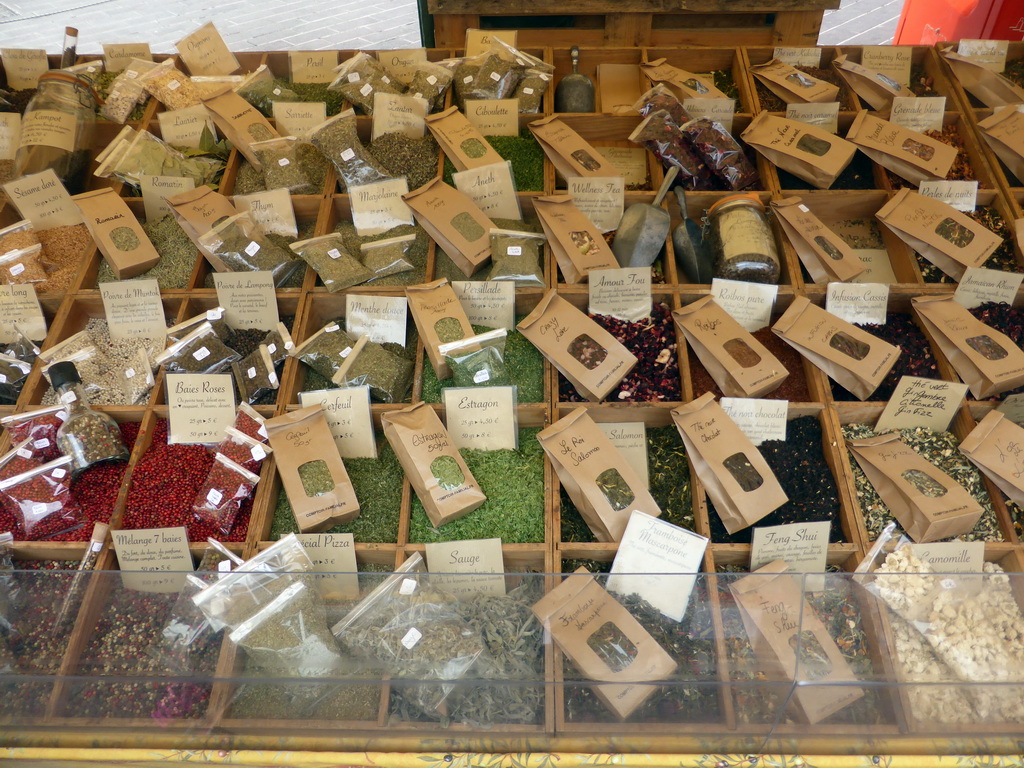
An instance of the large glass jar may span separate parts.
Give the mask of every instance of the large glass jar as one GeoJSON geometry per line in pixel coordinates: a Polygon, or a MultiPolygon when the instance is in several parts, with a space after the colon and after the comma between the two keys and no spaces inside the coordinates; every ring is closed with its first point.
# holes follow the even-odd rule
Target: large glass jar
{"type": "Polygon", "coordinates": [[[40,75],[37,92],[28,103],[23,117],[21,139],[15,158],[15,177],[36,173],[52,168],[72,195],[84,191],[90,160],[90,152],[98,98],[95,91],[86,79],[65,71],[53,71],[40,75]]]}
{"type": "Polygon", "coordinates": [[[709,239],[714,253],[714,277],[756,283],[777,284],[780,277],[780,262],[774,237],[766,216],[764,205],[753,192],[726,196],[711,206],[708,212],[709,239]]]}

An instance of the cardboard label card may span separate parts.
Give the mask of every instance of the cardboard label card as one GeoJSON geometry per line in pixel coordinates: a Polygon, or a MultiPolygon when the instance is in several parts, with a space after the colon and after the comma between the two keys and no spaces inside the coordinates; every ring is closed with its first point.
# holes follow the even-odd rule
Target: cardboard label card
{"type": "Polygon", "coordinates": [[[121,572],[122,583],[125,588],[139,591],[159,593],[177,593],[184,584],[187,573],[194,571],[194,564],[188,548],[189,542],[185,526],[171,528],[112,531],[112,539],[121,572]]]}
{"type": "Polygon", "coordinates": [[[17,113],[0,113],[0,160],[13,160],[20,144],[21,130],[21,115],[17,113]]]}
{"type": "Polygon", "coordinates": [[[270,331],[280,322],[272,274],[268,271],[214,273],[214,279],[219,305],[225,309],[225,319],[230,328],[241,329],[255,328],[270,331]]]}
{"type": "Polygon", "coordinates": [[[314,580],[324,598],[330,600],[359,598],[358,567],[355,551],[354,536],[350,533],[302,533],[295,535],[313,563],[315,573],[331,574],[314,580]]]}
{"type": "Polygon", "coordinates": [[[862,249],[854,248],[853,250],[865,268],[864,272],[851,282],[858,283],[875,283],[888,285],[898,283],[888,253],[885,249],[862,249]]]}
{"type": "Polygon", "coordinates": [[[376,51],[378,60],[391,76],[405,83],[409,83],[417,72],[419,64],[428,60],[426,48],[413,48],[382,51],[376,51]]]}
{"type": "Polygon", "coordinates": [[[288,102],[274,101],[273,106],[273,114],[278,132],[283,136],[294,136],[302,138],[306,137],[312,129],[321,124],[326,118],[326,102],[288,102]]]}
{"type": "Polygon", "coordinates": [[[223,436],[225,429],[234,423],[235,413],[234,383],[231,374],[168,374],[166,375],[169,422],[169,443],[176,444],[218,443],[223,436]]]}
{"type": "Polygon", "coordinates": [[[943,126],[943,117],[946,101],[946,97],[894,97],[892,103],[890,121],[895,124],[919,132],[934,130],[941,131],[943,126]]]}
{"type": "Polygon", "coordinates": [[[83,223],[82,213],[52,168],[45,171],[20,178],[3,185],[3,189],[22,217],[31,221],[36,230],[41,230],[83,223]]]}
{"type": "Polygon", "coordinates": [[[235,207],[241,212],[248,212],[255,223],[264,232],[272,232],[288,237],[297,237],[298,226],[290,193],[284,187],[272,190],[244,195],[236,195],[234,199],[235,207]]]}
{"type": "Polygon", "coordinates": [[[179,41],[175,46],[192,75],[208,76],[213,75],[230,75],[239,69],[240,64],[228,47],[213,23],[209,22],[179,41]]]}
{"type": "Polygon", "coordinates": [[[34,287],[29,283],[20,285],[0,285],[0,343],[10,343],[16,339],[15,324],[32,340],[39,342],[46,338],[47,324],[34,287]]]}
{"type": "Polygon", "coordinates": [[[19,147],[46,146],[69,152],[73,151],[75,147],[75,138],[77,129],[75,118],[71,115],[62,111],[44,109],[31,112],[23,119],[19,147]]]}
{"type": "Polygon", "coordinates": [[[515,48],[517,44],[517,30],[493,30],[467,29],[466,34],[465,53],[466,57],[473,57],[489,51],[492,44],[495,40],[500,40],[515,48]]]}
{"type": "Polygon", "coordinates": [[[908,86],[910,81],[913,48],[909,46],[894,46],[872,45],[862,47],[861,60],[862,66],[879,72],[891,78],[901,85],[908,86]]]}
{"type": "Polygon", "coordinates": [[[431,575],[431,581],[460,599],[480,595],[505,596],[504,564],[500,538],[491,538],[425,544],[427,565],[431,575]]]}
{"type": "Polygon", "coordinates": [[[572,177],[567,180],[567,190],[577,207],[586,215],[601,232],[606,233],[617,229],[624,211],[624,177],[572,177]]]}
{"type": "Polygon", "coordinates": [[[714,278],[712,282],[711,294],[717,303],[746,330],[752,333],[769,325],[778,289],[776,285],[766,285],[714,278]]]}
{"type": "Polygon", "coordinates": [[[346,299],[346,331],[355,338],[365,334],[370,336],[370,340],[379,343],[393,342],[405,347],[406,341],[408,302],[405,296],[397,297],[347,294],[346,299]]]}
{"type": "Polygon", "coordinates": [[[471,324],[494,329],[505,328],[510,331],[514,329],[515,321],[515,285],[513,281],[454,281],[452,286],[471,324]]]}
{"type": "Polygon", "coordinates": [[[1002,73],[1005,68],[1008,51],[1008,40],[961,39],[958,46],[957,53],[996,73],[1002,73]]]}
{"type": "Polygon", "coordinates": [[[456,188],[471,199],[476,206],[490,218],[499,218],[521,220],[522,215],[512,171],[511,161],[498,163],[454,173],[452,177],[456,188]]]}
{"type": "Polygon", "coordinates": [[[367,386],[303,392],[299,393],[300,404],[304,408],[320,404],[324,412],[335,443],[342,458],[377,458],[377,450],[371,410],[370,390],[367,386]]]}
{"type": "Polygon", "coordinates": [[[723,410],[732,419],[747,438],[757,447],[766,440],[786,440],[788,401],[763,399],[722,397],[719,402],[723,410]]]}
{"type": "Polygon", "coordinates": [[[429,106],[427,100],[419,97],[377,92],[374,95],[374,104],[372,120],[372,140],[386,133],[399,133],[412,138],[422,138],[425,131],[425,119],[429,106]]]}
{"type": "Polygon", "coordinates": [[[150,176],[142,175],[140,179],[140,187],[143,199],[146,219],[150,223],[155,222],[167,215],[172,215],[173,211],[165,198],[194,189],[195,183],[193,179],[185,177],[161,176],[150,176]]]}
{"type": "Polygon", "coordinates": [[[126,340],[146,338],[164,340],[167,329],[158,281],[153,279],[123,281],[102,283],[99,286],[110,336],[114,340],[126,340]]]}
{"type": "Polygon", "coordinates": [[[111,44],[102,44],[104,55],[104,67],[106,72],[113,73],[119,73],[125,69],[132,59],[137,59],[145,61],[153,61],[149,43],[141,43],[111,44]]]}
{"type": "Polygon", "coordinates": [[[484,136],[519,136],[519,104],[518,99],[499,99],[497,100],[467,100],[465,104],[465,114],[470,123],[484,136]]]}
{"type": "Polygon", "coordinates": [[[157,113],[161,138],[167,143],[175,147],[190,148],[198,148],[204,128],[208,128],[212,135],[216,137],[216,128],[212,117],[202,103],[187,108],[157,113]]]}
{"type": "Polygon", "coordinates": [[[774,47],[773,59],[774,58],[792,66],[798,66],[819,67],[821,64],[822,53],[821,49],[812,47],[774,47]]]}
{"type": "Polygon", "coordinates": [[[953,181],[939,180],[937,181],[922,181],[919,187],[919,193],[923,196],[940,200],[960,211],[973,212],[977,204],[978,181],[953,181]]]}
{"type": "Polygon", "coordinates": [[[445,388],[443,392],[447,429],[457,449],[502,450],[515,450],[518,446],[518,434],[516,412],[517,398],[516,387],[512,386],[493,387],[445,388]]]}
{"type": "Polygon", "coordinates": [[[646,186],[649,180],[648,161],[648,154],[645,148],[627,147],[596,147],[597,151],[609,162],[624,179],[625,186],[638,188],[646,186]]]}
{"type": "Polygon", "coordinates": [[[410,225],[414,223],[412,210],[401,197],[409,192],[407,177],[402,177],[350,188],[349,192],[354,226],[360,236],[375,235],[401,225],[410,225]]]}
{"type": "Polygon", "coordinates": [[[854,324],[869,324],[884,325],[886,321],[889,285],[878,283],[833,283],[827,285],[826,310],[835,316],[854,324]]]}
{"type": "Polygon", "coordinates": [[[683,101],[684,110],[689,114],[692,119],[706,118],[720,123],[730,133],[733,129],[733,121],[736,109],[736,100],[728,98],[720,99],[688,98],[683,101]]]}
{"type": "Polygon", "coordinates": [[[597,426],[603,431],[612,443],[620,452],[628,464],[644,482],[644,486],[649,488],[650,483],[649,474],[647,436],[646,425],[642,422],[597,422],[597,426]]]}
{"type": "Polygon", "coordinates": [[[947,430],[968,389],[968,384],[963,384],[903,375],[876,424],[875,431],[880,432],[905,428],[924,427],[938,431],[947,430]]]}
{"type": "Polygon", "coordinates": [[[339,53],[336,49],[332,51],[289,51],[288,55],[292,82],[299,83],[331,83],[335,77],[334,69],[338,66],[339,53]]]}
{"type": "Polygon", "coordinates": [[[954,294],[954,300],[968,308],[973,308],[987,302],[1012,304],[1017,292],[1021,285],[1024,275],[977,267],[969,267],[960,280],[954,294]]]}
{"type": "Polygon", "coordinates": [[[984,556],[984,542],[970,542],[954,541],[916,544],[910,544],[911,550],[915,556],[931,565],[935,573],[979,573],[983,572],[984,556]]]}
{"type": "Polygon", "coordinates": [[[49,67],[46,51],[42,49],[0,48],[0,55],[2,59],[8,87],[14,90],[36,88],[39,76],[47,71],[49,67]]]}
{"type": "Polygon", "coordinates": [[[638,511],[633,511],[614,559],[607,585],[609,591],[623,595],[637,594],[668,617],[676,621],[683,620],[709,539],[638,511]]]}
{"type": "Polygon", "coordinates": [[[606,269],[593,270],[589,275],[589,314],[610,316],[629,322],[634,322],[650,316],[652,304],[651,287],[651,267],[638,267],[636,268],[606,269]]]}
{"type": "Polygon", "coordinates": [[[750,569],[754,571],[775,560],[784,560],[793,573],[825,573],[831,522],[824,522],[799,523],[753,528],[750,569]]]}
{"type": "Polygon", "coordinates": [[[838,114],[841,102],[829,102],[827,103],[791,103],[787,105],[786,118],[815,126],[834,134],[838,133],[838,114]]]}

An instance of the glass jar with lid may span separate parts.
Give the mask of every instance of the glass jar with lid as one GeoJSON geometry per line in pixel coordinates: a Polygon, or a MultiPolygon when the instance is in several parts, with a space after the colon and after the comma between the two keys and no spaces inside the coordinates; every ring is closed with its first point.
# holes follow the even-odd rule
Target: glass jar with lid
{"type": "Polygon", "coordinates": [[[82,388],[82,383],[74,363],[67,361],[60,361],[51,365],[48,370],[51,384],[68,415],[57,431],[57,444],[62,453],[72,458],[72,473],[76,476],[89,467],[102,463],[128,461],[129,451],[122,438],[120,430],[115,420],[106,413],[92,410],[82,388]]]}
{"type": "Polygon", "coordinates": [[[715,261],[713,275],[717,278],[777,285],[781,274],[780,261],[775,240],[767,218],[765,206],[754,192],[726,196],[712,205],[707,212],[706,226],[715,261]]]}

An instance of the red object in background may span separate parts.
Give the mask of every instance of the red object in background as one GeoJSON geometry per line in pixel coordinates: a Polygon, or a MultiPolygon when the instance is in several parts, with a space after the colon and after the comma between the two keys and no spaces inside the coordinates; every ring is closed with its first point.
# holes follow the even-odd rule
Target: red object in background
{"type": "Polygon", "coordinates": [[[937,42],[965,39],[1024,40],[1024,0],[906,0],[895,35],[894,45],[932,45],[937,42]]]}

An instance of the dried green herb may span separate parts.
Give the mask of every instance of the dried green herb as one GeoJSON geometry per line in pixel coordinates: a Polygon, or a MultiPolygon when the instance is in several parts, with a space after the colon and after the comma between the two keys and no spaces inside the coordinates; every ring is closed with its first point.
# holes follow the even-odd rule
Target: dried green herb
{"type": "Polygon", "coordinates": [[[442,344],[462,339],[465,335],[461,324],[456,318],[450,317],[443,317],[434,324],[434,330],[442,344]]]}
{"type": "MultiPolygon", "coordinates": [[[[503,159],[512,162],[512,171],[518,192],[544,192],[544,154],[543,150],[529,131],[524,129],[519,136],[486,136],[486,140],[503,159]]],[[[454,186],[453,175],[456,169],[446,157],[444,165],[444,182],[454,186]]]]}
{"type": "Polygon", "coordinates": [[[326,463],[322,460],[314,460],[301,464],[297,470],[305,493],[309,498],[325,494],[333,490],[335,486],[334,480],[326,463]]]}
{"type": "Polygon", "coordinates": [[[339,92],[329,91],[327,83],[289,83],[288,87],[299,96],[298,100],[305,102],[325,102],[327,118],[333,116],[340,112],[344,104],[344,98],[339,92]]]}
{"type": "MultiPolygon", "coordinates": [[[[447,278],[449,282],[460,281],[481,281],[489,279],[493,279],[492,274],[497,265],[494,261],[490,271],[486,265],[477,270],[472,276],[467,277],[443,250],[439,248],[436,251],[433,279],[447,278]]],[[[529,218],[523,221],[504,219],[491,219],[495,228],[537,233],[544,232],[538,218],[529,218]]],[[[541,267],[540,280],[544,281],[543,267],[541,267]]],[[[531,287],[525,281],[520,287],[531,287]]],[[[541,288],[547,283],[542,283],[541,288]]]]}
{"type": "Polygon", "coordinates": [[[493,346],[484,346],[477,350],[453,353],[444,357],[453,374],[453,387],[511,386],[513,382],[508,367],[500,350],[493,346]]]}
{"type": "Polygon", "coordinates": [[[383,345],[368,341],[347,370],[347,380],[350,386],[369,386],[372,399],[377,402],[394,403],[405,401],[411,387],[414,367],[412,360],[387,348],[383,345]]]}
{"type": "Polygon", "coordinates": [[[419,188],[433,179],[438,175],[440,147],[431,134],[420,138],[413,138],[401,133],[386,133],[371,141],[369,149],[380,165],[393,177],[407,176],[410,191],[419,188]]]}
{"type": "Polygon", "coordinates": [[[278,101],[285,102],[296,102],[301,100],[298,94],[283,80],[275,78],[263,78],[255,81],[237,91],[239,95],[251,104],[266,117],[273,117],[273,104],[278,101]]]}
{"type": "Polygon", "coordinates": [[[354,225],[347,221],[342,221],[336,227],[335,231],[342,235],[347,249],[354,254],[360,252],[360,246],[364,243],[414,234],[415,239],[410,247],[404,252],[404,256],[413,266],[413,270],[377,278],[373,282],[373,287],[383,287],[412,285],[424,282],[426,277],[426,267],[429,238],[423,229],[414,225],[403,225],[376,235],[361,236],[356,233],[354,225]]]}

